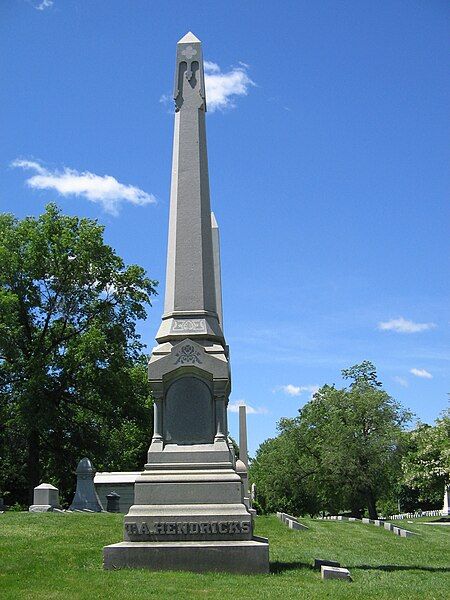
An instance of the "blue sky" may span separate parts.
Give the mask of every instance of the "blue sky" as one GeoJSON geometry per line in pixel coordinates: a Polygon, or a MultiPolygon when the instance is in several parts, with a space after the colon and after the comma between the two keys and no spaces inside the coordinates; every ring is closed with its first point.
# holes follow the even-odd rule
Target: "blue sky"
{"type": "MultiPolygon", "coordinates": [[[[20,216],[41,214],[47,201],[56,201],[64,212],[95,218],[106,225],[105,238],[127,261],[141,264],[160,284],[160,293],[139,331],[151,348],[163,308],[173,118],[170,105],[176,41],[191,29],[202,41],[209,74],[207,127],[212,205],[221,231],[225,332],[231,351],[233,380],[232,405],[244,400],[254,411],[249,417],[250,452],[275,431],[280,416],[294,416],[316,387],[328,382],[342,385],[340,370],[365,359],[373,361],[388,392],[429,423],[448,405],[450,360],[448,299],[449,179],[449,104],[450,6],[447,1],[239,1],[155,2],[148,0],[2,0],[0,10],[0,47],[2,59],[0,173],[0,208],[20,216]]],[[[237,413],[230,412],[230,433],[237,436],[237,413]]]]}

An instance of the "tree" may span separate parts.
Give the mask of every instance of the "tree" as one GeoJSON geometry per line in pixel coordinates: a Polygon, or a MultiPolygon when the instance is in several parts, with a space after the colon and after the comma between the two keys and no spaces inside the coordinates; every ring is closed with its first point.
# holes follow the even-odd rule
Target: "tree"
{"type": "Polygon", "coordinates": [[[103,239],[104,228],[95,221],[62,215],[54,204],[49,204],[43,216],[18,220],[9,214],[0,215],[0,406],[1,426],[0,448],[6,455],[2,467],[0,485],[22,491],[17,500],[26,501],[24,486],[28,487],[28,501],[34,487],[45,477],[55,477],[66,491],[69,486],[67,479],[84,453],[103,466],[109,460],[108,447],[129,436],[133,426],[151,429],[150,399],[142,356],[142,345],[135,328],[135,320],[145,318],[147,305],[155,291],[155,282],[146,277],[144,270],[136,265],[125,266],[124,262],[103,239]]]}
{"type": "Polygon", "coordinates": [[[444,488],[450,485],[450,409],[447,409],[436,421],[434,426],[419,423],[417,427],[410,433],[411,450],[404,456],[402,463],[404,475],[404,483],[419,492],[419,501],[438,505],[442,503],[444,488]]]}
{"type": "Polygon", "coordinates": [[[302,453],[302,448],[297,439],[298,428],[287,429],[287,422],[283,421],[283,432],[277,437],[266,440],[258,449],[255,457],[250,466],[250,478],[257,484],[259,508],[266,513],[281,511],[296,515],[308,513],[312,515],[317,514],[320,508],[313,480],[310,476],[314,474],[315,468],[308,456],[302,453]]]}
{"type": "Polygon", "coordinates": [[[377,518],[376,500],[388,497],[394,488],[400,470],[402,427],[410,419],[410,415],[382,389],[373,364],[367,361],[342,371],[343,377],[352,380],[348,388],[338,389],[333,385],[324,385],[304,407],[299,410],[299,416],[293,419],[282,419],[279,424],[280,435],[275,439],[265,443],[258,451],[253,476],[259,491],[266,494],[266,504],[271,507],[294,504],[298,510],[326,510],[332,512],[346,509],[358,514],[366,507],[371,518],[377,518]]]}

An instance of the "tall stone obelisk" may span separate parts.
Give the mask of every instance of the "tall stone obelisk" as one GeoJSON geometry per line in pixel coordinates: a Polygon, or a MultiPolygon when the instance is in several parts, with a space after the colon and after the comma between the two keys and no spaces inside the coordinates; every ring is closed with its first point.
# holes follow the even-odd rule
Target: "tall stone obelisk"
{"type": "Polygon", "coordinates": [[[231,382],[227,348],[222,329],[222,317],[219,242],[216,220],[211,216],[205,125],[206,100],[201,42],[189,32],[177,44],[174,93],[175,117],[165,303],[164,313],[149,363],[149,378],[154,398],[154,431],[144,472],[137,478],[135,485],[135,503],[125,518],[124,542],[104,547],[104,568],[130,567],[206,571],[210,570],[251,573],[268,571],[268,541],[253,535],[253,521],[244,501],[244,490],[229,442],[226,410],[231,382]]]}

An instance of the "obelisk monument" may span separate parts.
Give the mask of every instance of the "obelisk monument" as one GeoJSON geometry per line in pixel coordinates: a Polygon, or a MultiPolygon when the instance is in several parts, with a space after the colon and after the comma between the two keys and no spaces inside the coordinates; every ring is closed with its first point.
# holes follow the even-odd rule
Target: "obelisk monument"
{"type": "Polygon", "coordinates": [[[205,121],[206,102],[201,42],[189,32],[177,44],[174,93],[175,118],[165,300],[164,314],[156,338],[158,345],[152,350],[148,373],[154,400],[154,430],[145,469],[135,482],[135,502],[124,519],[124,542],[104,547],[104,568],[135,567],[139,568],[252,573],[268,572],[268,541],[253,535],[253,520],[244,500],[244,489],[228,439],[227,406],[231,383],[228,352],[223,333],[219,245],[217,224],[210,207],[205,121]]]}

